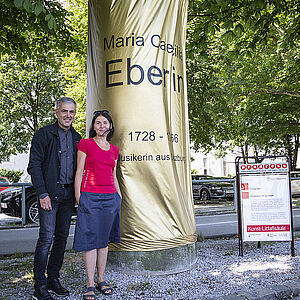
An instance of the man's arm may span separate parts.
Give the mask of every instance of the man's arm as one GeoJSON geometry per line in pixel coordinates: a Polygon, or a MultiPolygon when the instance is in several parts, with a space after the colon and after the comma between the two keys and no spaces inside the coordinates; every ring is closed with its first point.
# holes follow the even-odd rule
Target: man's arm
{"type": "Polygon", "coordinates": [[[46,154],[46,142],[47,144],[46,138],[41,130],[39,130],[34,134],[31,145],[30,152],[29,162],[27,170],[28,172],[31,176],[32,183],[34,187],[36,190],[37,195],[48,194],[48,192],[46,189],[42,169],[46,154]]]}
{"type": "Polygon", "coordinates": [[[33,137],[31,145],[29,162],[27,170],[30,175],[31,175],[32,183],[34,187],[39,198],[40,204],[42,209],[48,210],[52,210],[51,200],[46,189],[42,169],[46,154],[46,144],[47,142],[45,137],[41,130],[35,133],[33,137]]]}

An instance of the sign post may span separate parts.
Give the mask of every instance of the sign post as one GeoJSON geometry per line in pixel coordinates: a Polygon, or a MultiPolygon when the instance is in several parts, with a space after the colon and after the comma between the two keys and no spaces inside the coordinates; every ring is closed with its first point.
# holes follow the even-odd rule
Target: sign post
{"type": "Polygon", "coordinates": [[[252,241],[291,241],[291,255],[295,257],[294,248],[292,209],[290,175],[290,165],[289,158],[285,156],[264,156],[260,157],[236,157],[236,168],[238,191],[238,196],[239,248],[239,255],[243,256],[243,242],[252,241]],[[241,159],[248,162],[246,163],[241,163],[241,159]]]}

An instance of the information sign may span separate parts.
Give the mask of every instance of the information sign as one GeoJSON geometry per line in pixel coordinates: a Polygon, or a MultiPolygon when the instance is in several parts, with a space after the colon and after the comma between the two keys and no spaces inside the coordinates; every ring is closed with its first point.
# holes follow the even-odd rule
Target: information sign
{"type": "Polygon", "coordinates": [[[291,241],[292,237],[291,224],[289,180],[288,168],[288,164],[279,164],[244,164],[240,166],[241,179],[240,183],[243,227],[243,241],[291,241]]]}
{"type": "Polygon", "coordinates": [[[240,250],[242,250],[242,241],[292,241],[292,255],[294,250],[293,241],[292,208],[291,199],[289,163],[287,157],[273,156],[271,157],[245,157],[249,163],[240,163],[241,156],[236,160],[238,199],[239,234],[240,250]],[[264,158],[268,159],[267,163],[264,158]],[[250,162],[253,158],[253,163],[250,162]]]}

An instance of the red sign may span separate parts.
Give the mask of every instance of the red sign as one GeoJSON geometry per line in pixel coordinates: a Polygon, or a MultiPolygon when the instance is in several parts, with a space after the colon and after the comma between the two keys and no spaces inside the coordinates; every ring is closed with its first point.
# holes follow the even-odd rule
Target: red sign
{"type": "Polygon", "coordinates": [[[241,185],[241,189],[244,190],[248,190],[248,183],[242,183],[241,185]]]}
{"type": "Polygon", "coordinates": [[[242,164],[240,167],[241,171],[254,171],[258,169],[261,170],[267,170],[278,171],[282,171],[282,169],[288,169],[288,164],[286,163],[268,163],[264,164],[242,164]]]}
{"type": "Polygon", "coordinates": [[[247,232],[271,232],[286,231],[290,231],[290,225],[248,225],[247,228],[247,232]]]}
{"type": "Polygon", "coordinates": [[[242,192],[242,199],[249,199],[249,192],[242,192]]]}

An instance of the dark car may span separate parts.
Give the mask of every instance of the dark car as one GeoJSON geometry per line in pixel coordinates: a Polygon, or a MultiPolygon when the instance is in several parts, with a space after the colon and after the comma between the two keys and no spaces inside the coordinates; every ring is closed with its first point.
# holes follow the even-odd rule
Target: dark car
{"type": "Polygon", "coordinates": [[[291,189],[292,197],[295,198],[299,198],[300,196],[300,171],[295,171],[291,172],[291,189]]]}
{"type": "MultiPolygon", "coordinates": [[[[5,190],[0,192],[0,202],[1,212],[10,216],[19,217],[23,216],[21,215],[22,208],[22,187],[10,187],[5,190]]],[[[38,223],[39,221],[38,211],[37,204],[37,196],[33,187],[28,185],[25,189],[25,203],[26,219],[27,223],[38,223]]]]}
{"type": "Polygon", "coordinates": [[[192,181],[193,197],[195,201],[205,202],[212,200],[221,199],[227,200],[232,200],[234,196],[234,183],[232,182],[221,181],[215,182],[213,180],[228,180],[228,178],[220,177],[215,177],[207,175],[192,175],[192,181]],[[212,180],[211,182],[197,182],[197,180],[212,180]]]}
{"type": "MultiPolygon", "coordinates": [[[[1,192],[0,193],[0,211],[5,214],[11,216],[18,217],[22,217],[22,187],[11,187],[1,192]]],[[[26,223],[34,223],[39,224],[39,216],[37,203],[38,197],[33,186],[25,186],[25,205],[26,219],[26,223]]],[[[73,216],[75,216],[77,212],[77,207],[74,207],[73,216]]]]}
{"type": "MultiPolygon", "coordinates": [[[[0,183],[6,184],[10,184],[11,183],[9,179],[6,177],[0,176],[0,183]]],[[[2,191],[8,188],[9,187],[0,186],[0,191],[2,191]]]]}

